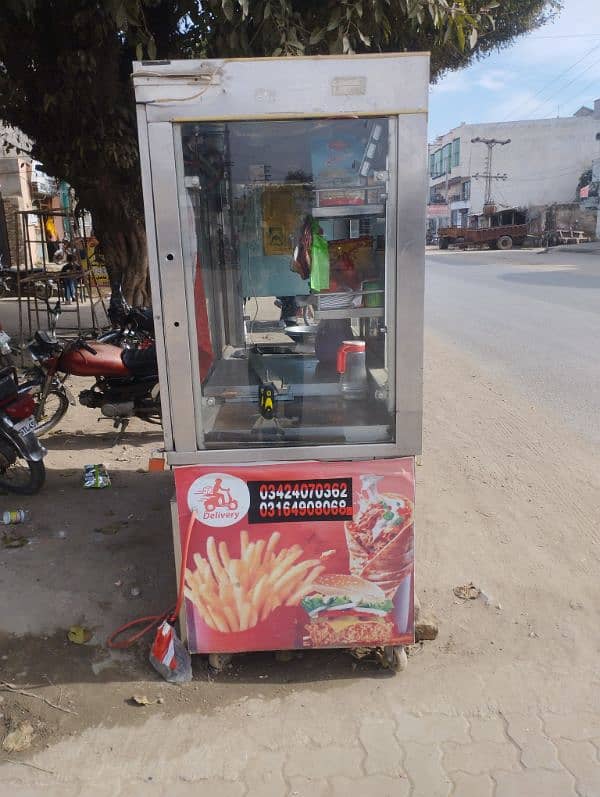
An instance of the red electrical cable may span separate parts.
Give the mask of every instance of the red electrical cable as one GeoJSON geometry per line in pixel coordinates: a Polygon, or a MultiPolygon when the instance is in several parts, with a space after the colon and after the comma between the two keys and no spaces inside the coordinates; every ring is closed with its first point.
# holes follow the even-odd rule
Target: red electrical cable
{"type": "Polygon", "coordinates": [[[170,609],[159,615],[149,616],[138,618],[121,626],[108,637],[107,646],[112,649],[125,649],[130,647],[150,631],[161,625],[163,621],[168,620],[172,625],[179,614],[183,600],[186,567],[192,530],[197,515],[192,512],[184,540],[184,545],[181,559],[179,584],[176,604],[170,609]],[[128,629],[136,627],[145,623],[142,629],[120,641],[116,639],[128,629]]]}

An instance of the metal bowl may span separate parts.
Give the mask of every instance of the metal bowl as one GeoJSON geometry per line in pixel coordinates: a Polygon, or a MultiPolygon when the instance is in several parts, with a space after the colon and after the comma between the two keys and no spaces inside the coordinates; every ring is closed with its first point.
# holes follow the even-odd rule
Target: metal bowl
{"type": "Polygon", "coordinates": [[[317,332],[318,325],[296,325],[290,326],[284,328],[283,332],[291,337],[296,336],[300,337],[315,336],[317,332]]]}

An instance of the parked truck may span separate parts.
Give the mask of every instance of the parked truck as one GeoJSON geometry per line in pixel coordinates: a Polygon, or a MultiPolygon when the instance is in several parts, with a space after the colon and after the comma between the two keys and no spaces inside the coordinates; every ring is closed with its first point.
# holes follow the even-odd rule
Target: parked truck
{"type": "Polygon", "coordinates": [[[525,212],[515,209],[509,209],[496,212],[486,213],[479,216],[472,216],[469,226],[464,227],[460,226],[443,227],[438,229],[438,244],[440,249],[447,249],[450,245],[473,246],[481,246],[486,244],[492,249],[508,250],[515,246],[522,246],[528,234],[527,220],[525,212]]]}

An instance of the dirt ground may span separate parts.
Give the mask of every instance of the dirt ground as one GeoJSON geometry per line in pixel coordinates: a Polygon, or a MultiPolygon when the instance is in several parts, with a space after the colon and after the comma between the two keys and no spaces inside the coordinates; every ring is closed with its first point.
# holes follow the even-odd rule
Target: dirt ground
{"type": "MultiPolygon", "coordinates": [[[[31,747],[24,753],[0,754],[0,774],[32,766],[59,773],[66,756],[52,753],[85,738],[89,751],[102,735],[117,760],[121,729],[152,727],[152,734],[179,731],[160,722],[177,718],[181,734],[191,723],[229,716],[239,723],[241,701],[259,698],[272,706],[299,696],[316,704],[336,697],[341,710],[364,710],[376,700],[420,711],[522,710],[528,706],[570,711],[598,709],[598,588],[600,473],[597,454],[558,422],[493,380],[451,344],[428,335],[426,340],[424,453],[417,471],[417,588],[424,610],[439,617],[439,639],[411,649],[408,670],[394,676],[368,663],[357,664],[346,652],[303,653],[284,664],[271,654],[237,656],[230,668],[215,678],[201,657],[194,657],[194,683],[180,688],[164,684],[147,663],[148,638],[128,652],[110,652],[104,643],[108,634],[127,620],[165,610],[176,600],[169,503],[173,490],[171,474],[146,472],[149,454],[161,445],[160,434],[134,422],[121,443],[113,447],[111,423],[82,407],[70,408],[59,431],[47,437],[47,482],[41,494],[29,499],[2,498],[2,507],[30,509],[30,522],[14,529],[30,540],[23,548],[0,548],[0,680],[0,736],[26,718],[35,728],[31,747]],[[101,491],[82,490],[82,466],[103,461],[112,476],[112,488],[101,491]],[[462,602],[453,595],[454,586],[472,581],[483,590],[487,599],[462,602]],[[94,631],[93,639],[82,647],[66,640],[67,628],[81,623],[94,631]],[[132,694],[145,694],[154,704],[143,708],[130,705],[132,694]],[[37,698],[11,692],[6,683],[36,694],[37,698]]],[[[128,767],[138,754],[129,749],[128,767]]]]}

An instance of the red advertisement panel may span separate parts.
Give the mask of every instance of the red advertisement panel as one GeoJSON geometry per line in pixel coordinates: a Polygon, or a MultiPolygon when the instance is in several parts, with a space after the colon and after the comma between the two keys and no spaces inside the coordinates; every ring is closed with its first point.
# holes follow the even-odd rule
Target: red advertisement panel
{"type": "Polygon", "coordinates": [[[185,605],[189,651],[201,653],[303,648],[348,647],[407,644],[413,641],[414,510],[414,460],[410,458],[369,461],[335,462],[300,462],[245,466],[191,466],[174,468],[182,551],[189,533],[185,581],[185,605]]]}

